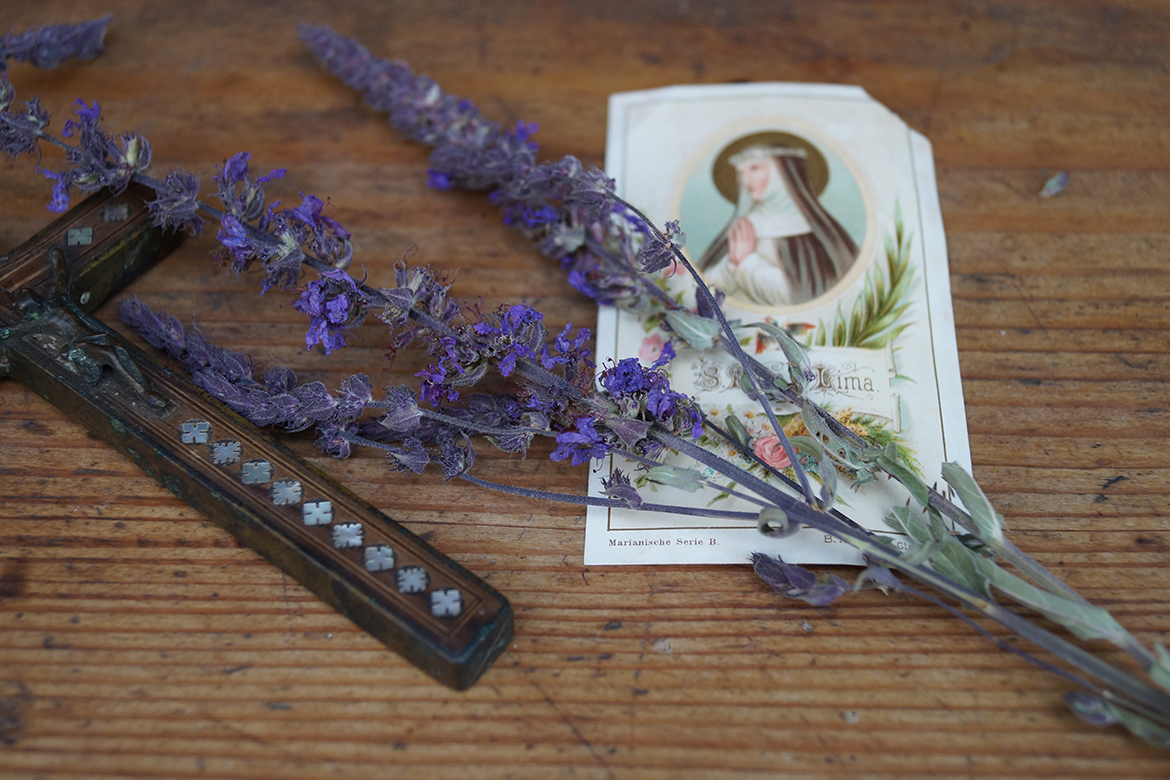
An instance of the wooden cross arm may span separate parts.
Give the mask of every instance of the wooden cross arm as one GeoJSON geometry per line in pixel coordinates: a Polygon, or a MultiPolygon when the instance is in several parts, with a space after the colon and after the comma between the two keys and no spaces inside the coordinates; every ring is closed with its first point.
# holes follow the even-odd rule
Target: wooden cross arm
{"type": "Polygon", "coordinates": [[[176,373],[160,365],[86,312],[171,249],[179,239],[151,226],[141,192],[129,190],[121,196],[95,194],[0,261],[0,369],[19,380],[136,463],[170,491],[215,521],[378,639],[444,684],[460,690],[471,685],[506,647],[512,636],[512,611],[505,598],[468,571],[440,553],[176,373]]]}

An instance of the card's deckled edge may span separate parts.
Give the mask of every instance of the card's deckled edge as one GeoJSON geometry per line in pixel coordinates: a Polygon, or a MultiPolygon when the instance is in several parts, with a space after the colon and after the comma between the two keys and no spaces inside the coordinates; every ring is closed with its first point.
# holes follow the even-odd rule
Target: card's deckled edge
{"type": "Polygon", "coordinates": [[[931,143],[924,135],[907,126],[911,144],[911,159],[915,168],[919,210],[918,222],[923,231],[924,270],[927,274],[928,293],[926,299],[929,306],[936,382],[944,440],[944,451],[948,459],[970,471],[972,466],[958,351],[950,277],[949,261],[931,143]],[[944,411],[958,404],[958,413],[944,411]]]}

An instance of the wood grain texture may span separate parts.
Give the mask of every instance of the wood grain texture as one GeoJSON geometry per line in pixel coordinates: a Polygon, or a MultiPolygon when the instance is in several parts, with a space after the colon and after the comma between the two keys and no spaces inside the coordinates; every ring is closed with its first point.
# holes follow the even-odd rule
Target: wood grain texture
{"type": "MultiPolygon", "coordinates": [[[[196,3],[76,0],[67,4],[6,3],[0,9],[0,31],[116,13],[102,58],[44,74],[18,64],[10,72],[20,96],[40,95],[60,126],[77,96],[102,103],[108,129],[135,129],[151,137],[157,166],[209,173],[228,155],[245,148],[261,168],[291,168],[271,191],[296,203],[300,190],[330,197],[373,284],[386,283],[394,262],[417,245],[417,260],[458,271],[455,292],[493,304],[525,298],[548,313],[551,326],[591,324],[596,313],[541,256],[505,227],[483,196],[427,190],[425,149],[406,142],[310,60],[295,38],[296,22],[325,23],[475,99],[493,119],[539,121],[543,155],[602,163],[607,94],[676,83],[783,80],[857,83],[931,139],[936,154],[975,471],[1014,529],[1017,542],[1148,641],[1170,635],[1170,129],[1170,8],[1156,0],[999,3],[824,2],[359,3],[196,3]],[[1070,170],[1069,190],[1047,201],[1035,196],[1050,173],[1070,170]]],[[[399,659],[17,383],[0,381],[0,768],[3,778],[156,777],[701,778],[806,777],[1166,777],[1170,759],[1115,731],[1083,727],[1059,703],[1065,685],[996,648],[941,610],[910,599],[860,595],[823,610],[776,599],[743,567],[582,568],[583,515],[578,511],[389,472],[375,454],[338,462],[320,457],[309,438],[288,436],[289,445],[508,595],[516,610],[516,643],[470,692],[451,693],[399,659]]],[[[228,275],[208,258],[215,242],[203,235],[134,283],[129,291],[185,320],[194,315],[214,340],[331,385],[355,370],[398,383],[422,366],[408,355],[383,371],[384,336],[371,325],[336,359],[303,350],[303,320],[283,294],[256,295],[255,279],[228,275]]],[[[49,223],[47,182],[27,159],[0,162],[0,254],[49,223]]],[[[583,472],[544,459],[545,449],[518,461],[484,452],[476,467],[485,478],[583,491],[583,472]]]]}

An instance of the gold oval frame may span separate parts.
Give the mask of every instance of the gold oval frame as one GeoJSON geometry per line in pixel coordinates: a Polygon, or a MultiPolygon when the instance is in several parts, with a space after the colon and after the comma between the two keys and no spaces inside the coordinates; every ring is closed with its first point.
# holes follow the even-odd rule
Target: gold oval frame
{"type": "MultiPolygon", "coordinates": [[[[872,187],[861,166],[818,126],[791,116],[776,115],[756,117],[732,123],[718,130],[711,139],[692,154],[688,163],[682,166],[669,211],[672,218],[678,219],[686,182],[697,172],[699,160],[730,137],[736,140],[723,148],[712,167],[712,175],[725,151],[728,157],[750,144],[746,143],[731,151],[727,151],[741,142],[760,137],[789,138],[788,144],[808,150],[812,148],[823,161],[823,155],[812,142],[795,133],[807,135],[832,152],[844,165],[856,184],[862,199],[865,216],[865,236],[860,244],[856,262],[843,278],[821,296],[797,305],[778,307],[765,306],[737,298],[729,298],[728,303],[737,310],[787,318],[827,306],[839,298],[864,274],[877,258],[877,211],[872,187]]],[[[697,259],[689,245],[681,251],[693,262],[697,259]]],[[[731,169],[733,191],[737,190],[734,169],[731,169]]],[[[828,180],[826,160],[825,187],[828,180]]]]}

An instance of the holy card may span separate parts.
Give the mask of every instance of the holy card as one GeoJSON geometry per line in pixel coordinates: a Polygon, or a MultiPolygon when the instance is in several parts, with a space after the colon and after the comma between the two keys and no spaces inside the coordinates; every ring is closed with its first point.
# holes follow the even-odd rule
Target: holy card
{"type": "MultiPolygon", "coordinates": [[[[740,323],[739,341],[747,355],[784,376],[788,362],[768,330],[778,328],[809,349],[813,372],[809,395],[847,427],[896,452],[930,484],[946,460],[971,467],[950,293],[946,246],[929,142],[857,86],[794,84],[745,84],[677,87],[613,95],[610,99],[606,167],[620,195],[660,226],[677,219],[686,235],[684,253],[712,289],[723,294],[727,319],[740,323]]],[[[857,563],[859,555],[849,546],[808,529],[781,540],[763,537],[752,522],[591,507],[588,512],[585,564],[747,563],[751,552],[774,553],[793,563],[857,563]]],[[[693,395],[713,424],[745,431],[757,461],[737,456],[735,447],[709,430],[698,443],[737,461],[754,475],[781,484],[761,463],[784,472],[790,461],[761,408],[742,389],[740,364],[718,349],[697,350],[676,335],[630,313],[603,306],[598,325],[598,370],[635,354],[646,364],[655,363],[668,343],[678,355],[667,365],[673,389],[693,395]]],[[[882,480],[855,486],[842,474],[836,509],[869,530],[887,532],[883,515],[910,495],[897,482],[882,480]]],[[[753,505],[736,495],[732,484],[695,491],[655,484],[653,502],[751,512],[753,505]]],[[[696,306],[695,284],[679,265],[661,272],[662,292],[690,308],[696,306]]],[[[602,481],[616,467],[637,478],[638,468],[613,455],[590,477],[590,495],[602,495],[602,481]]],[[[774,410],[789,439],[811,438],[795,406],[774,410]]]]}

